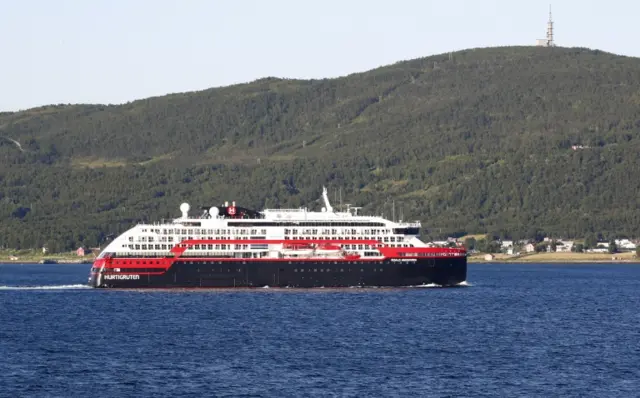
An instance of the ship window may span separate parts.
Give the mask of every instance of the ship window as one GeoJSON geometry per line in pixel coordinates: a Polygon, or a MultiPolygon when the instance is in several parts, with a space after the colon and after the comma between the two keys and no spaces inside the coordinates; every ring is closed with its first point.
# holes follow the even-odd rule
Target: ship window
{"type": "Polygon", "coordinates": [[[148,245],[145,244],[141,245],[141,249],[144,250],[148,249],[147,248],[147,246],[148,245]]]}
{"type": "Polygon", "coordinates": [[[161,248],[162,247],[158,244],[156,244],[155,247],[156,250],[160,250],[161,248]]]}

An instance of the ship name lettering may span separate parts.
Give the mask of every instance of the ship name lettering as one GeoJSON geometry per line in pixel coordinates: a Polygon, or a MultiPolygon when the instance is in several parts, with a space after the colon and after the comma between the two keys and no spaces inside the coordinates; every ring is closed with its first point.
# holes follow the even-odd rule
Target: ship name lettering
{"type": "Polygon", "coordinates": [[[120,274],[122,275],[106,275],[103,277],[107,280],[138,280],[140,279],[140,275],[134,275],[128,274],[130,275],[126,275],[120,274]]]}

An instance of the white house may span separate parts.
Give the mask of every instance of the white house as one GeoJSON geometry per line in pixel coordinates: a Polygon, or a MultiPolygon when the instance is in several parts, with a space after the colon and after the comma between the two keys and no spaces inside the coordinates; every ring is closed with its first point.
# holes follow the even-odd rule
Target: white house
{"type": "Polygon", "coordinates": [[[509,248],[509,247],[513,247],[513,241],[507,240],[503,241],[501,241],[501,249],[505,250],[509,248]]]}
{"type": "Polygon", "coordinates": [[[556,252],[571,252],[574,245],[574,241],[568,241],[558,240],[556,243],[556,252]]]}
{"type": "Polygon", "coordinates": [[[616,239],[615,242],[619,250],[635,250],[637,245],[628,239],[616,239]]]}

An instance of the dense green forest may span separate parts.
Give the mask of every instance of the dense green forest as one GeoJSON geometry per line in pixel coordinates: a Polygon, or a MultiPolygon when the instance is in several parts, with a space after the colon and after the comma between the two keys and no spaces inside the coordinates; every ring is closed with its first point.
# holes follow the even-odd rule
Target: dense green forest
{"type": "Polygon", "coordinates": [[[603,237],[640,237],[640,182],[640,59],[578,48],[505,47],[468,50],[407,61],[335,79],[305,80],[267,78],[246,84],[146,99],[116,106],[94,105],[53,105],[12,113],[0,113],[0,247],[21,248],[48,246],[52,251],[99,245],[138,222],[178,217],[178,204],[187,200],[195,208],[233,200],[252,208],[302,206],[318,209],[322,184],[327,185],[333,197],[340,189],[343,201],[364,206],[363,213],[391,215],[394,202],[396,218],[421,219],[427,239],[480,232],[518,239],[544,234],[569,238],[601,233],[603,237]]]}

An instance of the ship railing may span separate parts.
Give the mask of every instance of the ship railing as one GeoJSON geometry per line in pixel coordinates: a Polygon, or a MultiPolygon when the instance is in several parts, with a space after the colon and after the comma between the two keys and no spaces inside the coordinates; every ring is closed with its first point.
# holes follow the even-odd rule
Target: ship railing
{"type": "Polygon", "coordinates": [[[414,222],[396,222],[397,226],[404,227],[410,227],[419,228],[421,227],[421,223],[420,221],[416,221],[414,222]]]}
{"type": "Polygon", "coordinates": [[[263,210],[263,212],[267,213],[276,213],[280,212],[284,213],[299,212],[306,212],[309,210],[306,208],[299,208],[295,209],[267,209],[263,210]]]}

